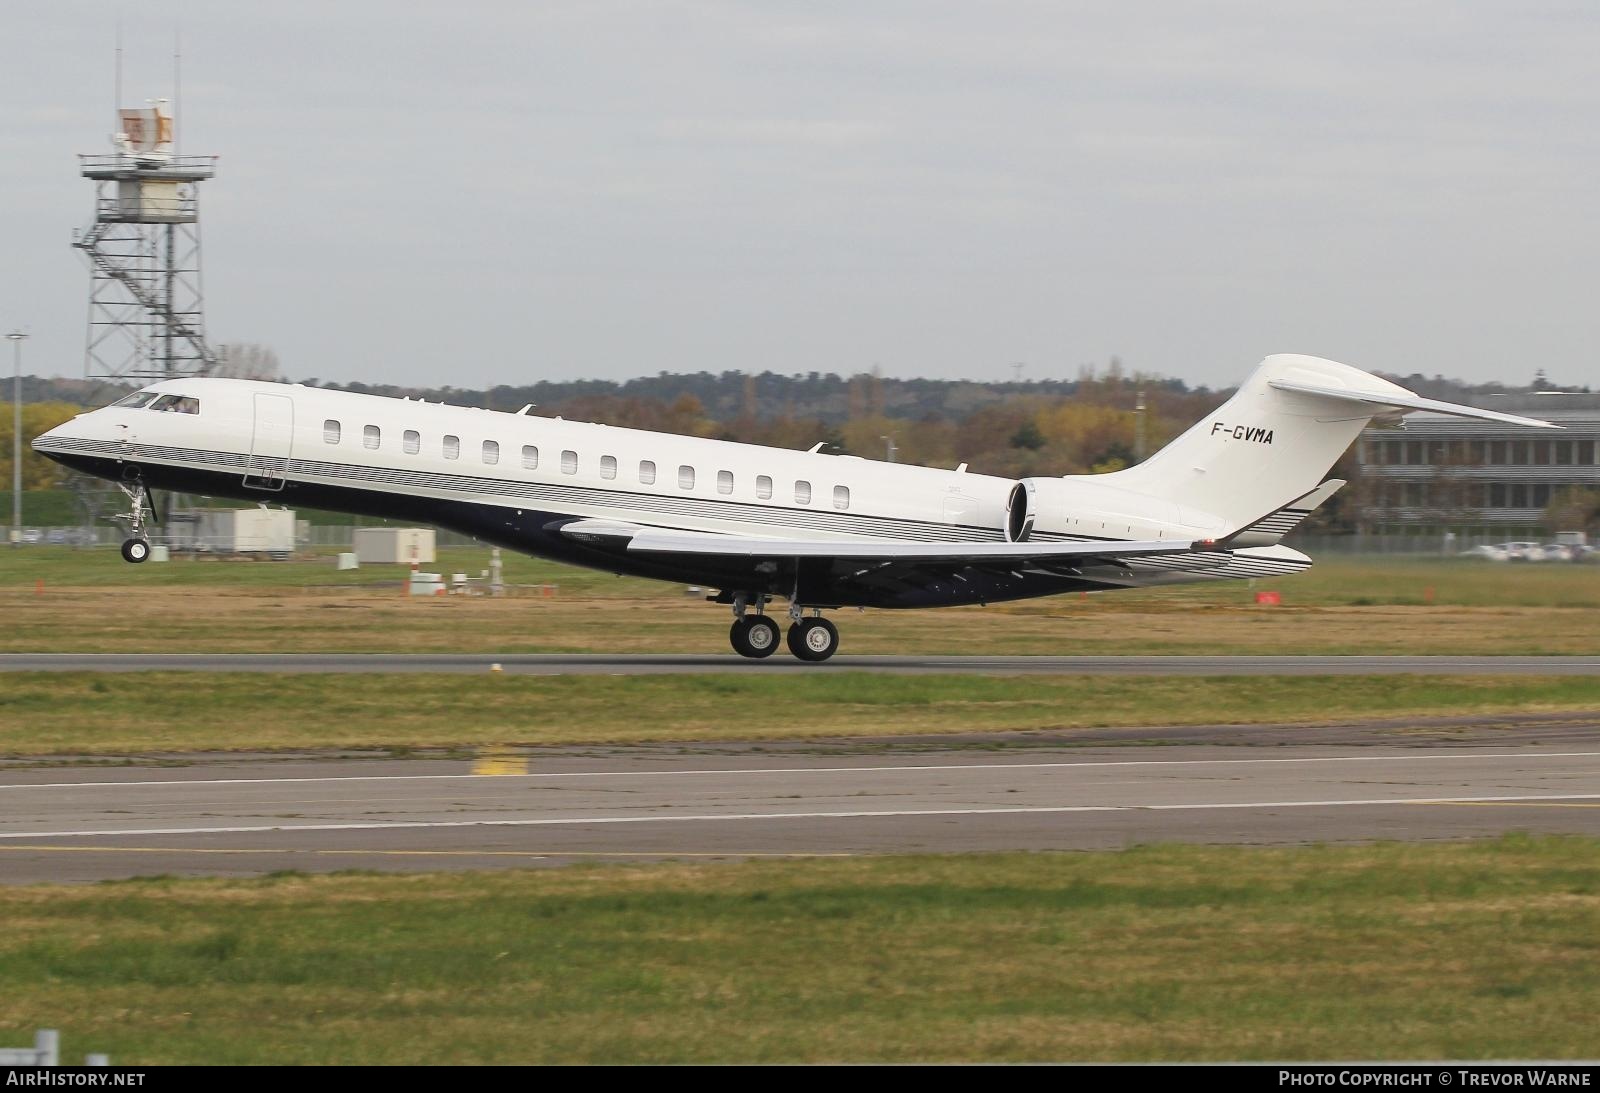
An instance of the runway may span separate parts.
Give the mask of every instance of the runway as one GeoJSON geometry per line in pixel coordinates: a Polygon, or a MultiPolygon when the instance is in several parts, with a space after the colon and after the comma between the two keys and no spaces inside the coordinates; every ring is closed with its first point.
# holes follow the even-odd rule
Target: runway
{"type": "Polygon", "coordinates": [[[1456,838],[1518,830],[1600,834],[1600,735],[1540,744],[1538,726],[1450,743],[1236,747],[1210,742],[1148,747],[1020,748],[1002,751],[955,747],[854,751],[814,746],[784,750],[661,748],[553,749],[452,760],[204,759],[182,767],[59,767],[0,770],[0,877],[7,882],[81,881],[161,873],[247,875],[277,871],[485,869],[603,860],[694,859],[994,850],[1084,850],[1168,840],[1261,844],[1356,840],[1456,838]]]}
{"type": "Polygon", "coordinates": [[[62,654],[0,654],[0,671],[75,671],[130,672],[145,671],[460,674],[487,672],[495,663],[508,675],[638,675],[722,672],[771,673],[846,671],[915,674],[1023,675],[1027,674],[1265,676],[1432,674],[1487,675],[1600,675],[1600,656],[841,656],[822,664],[806,664],[784,654],[765,660],[748,660],[735,655],[455,654],[62,654]]]}

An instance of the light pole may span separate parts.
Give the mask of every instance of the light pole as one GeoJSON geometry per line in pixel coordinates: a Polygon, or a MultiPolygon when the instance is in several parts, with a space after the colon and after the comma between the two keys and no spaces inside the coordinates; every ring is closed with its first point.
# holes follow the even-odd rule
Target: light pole
{"type": "Polygon", "coordinates": [[[28,335],[20,331],[14,331],[5,336],[12,342],[14,349],[14,382],[13,391],[14,425],[12,504],[12,517],[11,540],[14,547],[21,544],[21,470],[22,448],[21,442],[22,430],[21,391],[21,352],[22,342],[28,335]]]}
{"type": "Polygon", "coordinates": [[[1135,412],[1135,463],[1142,463],[1146,456],[1146,431],[1147,411],[1144,387],[1138,388],[1135,412]]]}

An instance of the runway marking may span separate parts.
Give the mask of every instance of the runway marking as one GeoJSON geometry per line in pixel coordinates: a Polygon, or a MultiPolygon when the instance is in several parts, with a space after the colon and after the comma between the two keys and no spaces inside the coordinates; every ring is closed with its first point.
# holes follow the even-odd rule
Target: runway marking
{"type": "Polygon", "coordinates": [[[1220,766],[1280,764],[1405,762],[1515,759],[1600,758],[1600,751],[1568,752],[1470,753],[1294,757],[1282,758],[1169,760],[1120,760],[1031,763],[920,764],[841,767],[730,768],[669,770],[491,773],[325,776],[277,778],[181,779],[43,783],[0,784],[0,791],[40,789],[231,785],[269,785],[350,782],[465,780],[487,777],[506,779],[652,778],[721,775],[811,774],[986,770],[1220,766]]]}
{"type": "Polygon", "coordinates": [[[474,761],[470,774],[474,776],[496,777],[519,776],[528,774],[529,759],[525,756],[505,749],[484,750],[474,761]]]}
{"type": "MultiPolygon", "coordinates": [[[[1551,801],[1547,803],[1533,803],[1514,807],[1575,808],[1600,808],[1600,803],[1567,802],[1551,801]]],[[[1461,800],[1459,801],[1442,801],[1437,803],[1444,805],[1451,805],[1481,807],[1513,807],[1511,803],[1489,800],[1478,801],[1472,800],[1461,800]]]]}
{"type": "Polygon", "coordinates": [[[141,847],[97,846],[65,846],[53,845],[0,846],[0,852],[38,852],[153,853],[215,855],[259,855],[308,854],[328,856],[409,856],[550,858],[555,857],[604,857],[637,858],[641,857],[840,858],[857,856],[848,852],[694,851],[598,851],[576,850],[516,851],[398,849],[322,849],[295,847],[283,848],[236,848],[141,847]]]}
{"type": "Polygon", "coordinates": [[[0,833],[0,840],[136,836],[191,835],[310,831],[402,830],[495,827],[539,827],[663,823],[786,820],[895,818],[951,816],[1057,814],[1147,811],[1192,811],[1291,808],[1323,808],[1537,801],[1600,800],[1600,793],[1592,794],[1534,794],[1517,796],[1371,799],[1177,804],[1133,804],[910,810],[702,814],[445,821],[409,821],[324,824],[26,832],[0,833]]]}

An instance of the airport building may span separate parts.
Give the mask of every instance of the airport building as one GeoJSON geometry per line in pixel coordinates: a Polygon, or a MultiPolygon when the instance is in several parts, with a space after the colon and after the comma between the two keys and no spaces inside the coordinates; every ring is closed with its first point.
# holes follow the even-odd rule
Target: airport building
{"type": "Polygon", "coordinates": [[[1465,539],[1536,539],[1579,528],[1546,527],[1546,511],[1553,500],[1572,487],[1600,488],[1600,393],[1494,396],[1477,401],[1485,408],[1542,419],[1562,427],[1561,431],[1541,430],[1434,414],[1410,414],[1402,427],[1374,426],[1363,431],[1356,446],[1360,470],[1356,507],[1365,530],[1380,534],[1433,534],[1449,531],[1465,539]]]}

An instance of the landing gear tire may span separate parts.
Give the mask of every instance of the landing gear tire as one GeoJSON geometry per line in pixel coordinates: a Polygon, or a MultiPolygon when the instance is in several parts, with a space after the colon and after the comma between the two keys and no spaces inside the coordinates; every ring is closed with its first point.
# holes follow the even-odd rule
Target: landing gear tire
{"type": "Polygon", "coordinates": [[[121,544],[121,554],[125,561],[131,563],[143,563],[150,557],[151,549],[149,542],[142,538],[130,538],[121,544]]]}
{"type": "Polygon", "coordinates": [[[780,633],[777,624],[765,616],[750,616],[735,620],[730,630],[730,642],[734,650],[742,656],[753,659],[760,659],[770,656],[778,648],[780,633]]]}
{"type": "Polygon", "coordinates": [[[786,638],[789,649],[800,661],[819,662],[827,660],[837,651],[839,640],[837,628],[828,620],[820,617],[802,619],[789,628],[786,638]]]}

